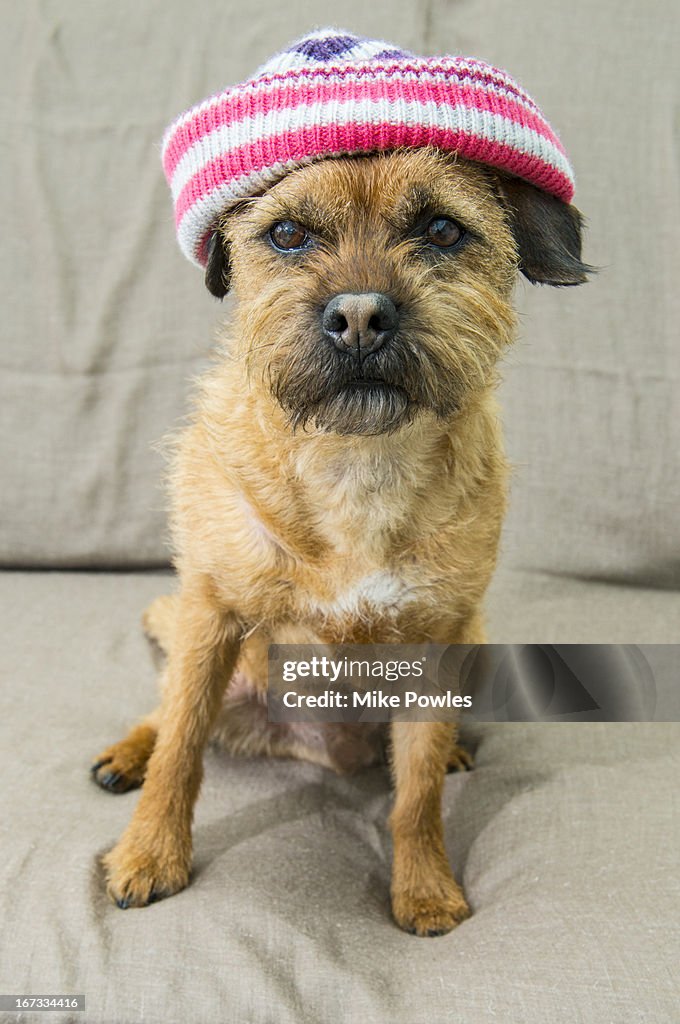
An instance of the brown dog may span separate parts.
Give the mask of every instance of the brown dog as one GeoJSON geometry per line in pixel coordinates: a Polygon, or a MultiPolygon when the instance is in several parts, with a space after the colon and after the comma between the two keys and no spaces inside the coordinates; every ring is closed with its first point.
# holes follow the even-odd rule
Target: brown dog
{"type": "MultiPolygon", "coordinates": [[[[97,759],[93,772],[100,785],[118,792],[145,783],[134,817],[119,843],[105,858],[109,892],[120,907],[141,906],[186,887],[190,871],[192,814],[201,779],[203,746],[216,733],[232,751],[305,757],[341,770],[370,762],[376,753],[372,735],[328,725],[316,732],[268,724],[261,697],[267,686],[266,653],[270,642],[484,642],[481,602],[494,567],[505,503],[506,471],[494,400],[497,360],[514,335],[511,292],[518,268],[532,281],[560,285],[582,283],[589,269],[580,260],[580,217],[577,211],[527,184],[435,150],[422,149],[356,158],[326,159],[291,173],[267,192],[230,213],[213,239],[206,282],[219,297],[232,285],[238,302],[220,361],[202,382],[193,422],[178,438],[171,476],[172,518],[180,593],[153,603],[146,615],[146,629],[168,652],[161,707],[97,759]]],[[[394,844],[392,907],[398,925],[419,935],[445,934],[469,912],[446,858],[440,807],[445,770],[467,764],[450,724],[420,723],[391,726],[391,758],[396,794],[390,821],[394,844]]]]}

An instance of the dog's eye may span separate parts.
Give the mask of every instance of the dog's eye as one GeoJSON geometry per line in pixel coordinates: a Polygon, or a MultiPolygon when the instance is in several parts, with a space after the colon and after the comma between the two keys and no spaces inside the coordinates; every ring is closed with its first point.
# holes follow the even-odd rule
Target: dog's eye
{"type": "Polygon", "coordinates": [[[436,217],[428,225],[425,232],[425,237],[428,243],[439,248],[449,248],[455,245],[462,239],[464,232],[462,228],[452,219],[445,217],[436,217]]]}
{"type": "Polygon", "coordinates": [[[268,233],[273,244],[277,249],[285,251],[297,250],[302,248],[309,242],[309,235],[302,226],[292,221],[284,221],[275,223],[268,233]]]}

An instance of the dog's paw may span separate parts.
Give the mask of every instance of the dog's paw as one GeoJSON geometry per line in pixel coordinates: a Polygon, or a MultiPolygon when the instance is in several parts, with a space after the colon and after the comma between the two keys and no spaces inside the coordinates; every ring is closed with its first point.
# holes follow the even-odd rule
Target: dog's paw
{"type": "Polygon", "coordinates": [[[103,753],[92,765],[90,770],[93,780],[102,788],[113,793],[123,793],[142,785],[144,777],[143,766],[130,762],[123,758],[119,758],[109,751],[103,753]]]}
{"type": "Polygon", "coordinates": [[[175,894],[187,886],[189,878],[190,858],[174,848],[159,854],[128,838],[123,838],[102,860],[107,879],[107,893],[120,909],[142,907],[175,894]]]}
{"type": "Polygon", "coordinates": [[[467,771],[472,770],[474,764],[472,756],[464,747],[454,744],[451,749],[447,762],[446,768],[447,772],[462,771],[467,771]]]}
{"type": "Polygon", "coordinates": [[[134,728],[128,737],[104,750],[94,761],[90,770],[94,781],[105,790],[115,793],[123,793],[142,785],[148,760],[153,750],[156,733],[150,726],[141,725],[134,728]]]}
{"type": "Polygon", "coordinates": [[[392,894],[392,909],[395,922],[406,932],[421,937],[434,937],[443,935],[449,932],[457,925],[470,916],[470,910],[459,886],[452,880],[445,893],[408,893],[392,894]]]}
{"type": "Polygon", "coordinates": [[[148,639],[158,644],[162,651],[167,652],[173,636],[177,619],[178,605],[178,594],[160,595],[146,608],[142,615],[142,628],[148,639]]]}

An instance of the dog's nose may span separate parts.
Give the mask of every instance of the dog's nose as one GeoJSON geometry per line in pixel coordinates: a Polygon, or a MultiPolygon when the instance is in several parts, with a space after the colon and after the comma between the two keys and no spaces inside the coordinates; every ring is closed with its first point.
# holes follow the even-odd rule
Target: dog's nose
{"type": "Polygon", "coordinates": [[[395,304],[387,295],[380,293],[344,293],[336,296],[328,302],[323,314],[322,323],[324,332],[339,350],[355,352],[361,357],[377,350],[394,335],[398,322],[398,313],[395,304]]]}

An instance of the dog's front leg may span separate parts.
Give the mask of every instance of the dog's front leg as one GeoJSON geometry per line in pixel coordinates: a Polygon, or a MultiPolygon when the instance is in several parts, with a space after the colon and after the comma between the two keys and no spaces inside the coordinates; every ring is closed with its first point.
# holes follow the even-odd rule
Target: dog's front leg
{"type": "Polygon", "coordinates": [[[392,726],[392,765],[396,789],[395,802],[390,821],[393,838],[392,907],[394,918],[402,929],[420,936],[434,936],[446,933],[470,914],[462,891],[453,878],[444,847],[441,807],[443,784],[452,742],[453,727],[450,723],[434,722],[394,722],[392,726]]]}
{"type": "Polygon", "coordinates": [[[143,789],[134,816],[119,842],[104,858],[109,894],[120,907],[142,906],[179,891],[188,883],[191,858],[191,828],[194,806],[202,776],[202,754],[238,655],[240,630],[235,616],[219,606],[209,581],[202,577],[183,585],[180,595],[176,630],[168,660],[168,682],[162,701],[157,741],[148,763],[143,789]]]}

